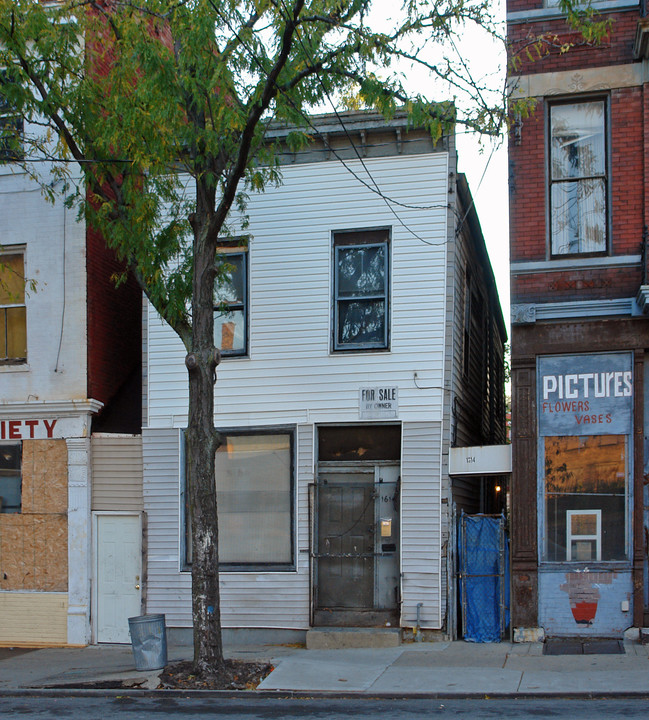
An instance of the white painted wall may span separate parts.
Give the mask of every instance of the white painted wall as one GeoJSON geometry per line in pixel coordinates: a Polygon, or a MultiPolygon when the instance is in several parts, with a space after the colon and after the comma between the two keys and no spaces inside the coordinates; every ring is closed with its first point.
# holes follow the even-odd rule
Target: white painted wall
{"type": "MultiPolygon", "coordinates": [[[[297,422],[341,422],[359,420],[358,387],[385,383],[399,386],[400,419],[408,421],[441,421],[445,311],[444,298],[448,189],[448,153],[368,159],[364,162],[386,197],[427,210],[394,206],[402,225],[381,197],[367,188],[337,161],[283,166],[283,186],[251,197],[249,208],[250,226],[250,357],[225,359],[219,367],[215,393],[217,425],[224,427],[297,422]],[[391,226],[391,351],[331,354],[332,230],[391,226]]],[[[185,427],[187,419],[187,384],[183,345],[149,305],[148,314],[148,427],[185,427]]],[[[348,161],[349,168],[370,182],[360,161],[348,161]]]]}
{"type": "Polygon", "coordinates": [[[65,209],[61,201],[53,205],[46,201],[36,183],[10,165],[0,165],[0,251],[10,252],[17,247],[25,247],[25,276],[36,283],[35,291],[29,290],[26,298],[27,318],[27,365],[0,365],[0,403],[77,399],[86,398],[86,280],[85,225],[76,221],[76,212],[65,209]]]}

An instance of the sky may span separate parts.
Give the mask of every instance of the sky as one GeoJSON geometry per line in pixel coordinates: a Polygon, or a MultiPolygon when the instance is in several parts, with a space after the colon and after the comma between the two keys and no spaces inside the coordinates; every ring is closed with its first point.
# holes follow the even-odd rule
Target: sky
{"type": "MultiPolygon", "coordinates": [[[[508,199],[507,173],[508,169],[506,143],[502,137],[498,144],[469,135],[458,126],[456,132],[458,155],[458,170],[467,176],[493,268],[508,335],[510,321],[508,199]]],[[[488,85],[501,92],[505,81],[505,50],[503,42],[494,42],[484,30],[470,26],[461,29],[455,39],[439,52],[435,44],[425,51],[427,58],[439,59],[448,56],[461,60],[475,80],[488,85]]],[[[428,72],[417,66],[397,66],[404,76],[409,91],[423,94],[436,100],[454,99],[458,105],[472,100],[459,94],[454,97],[455,89],[432,83],[428,72]]],[[[377,13],[376,18],[390,28],[395,26],[394,16],[401,17],[401,3],[390,0],[376,0],[373,12],[377,13]]],[[[498,24],[498,29],[502,36],[505,31],[505,0],[491,0],[490,11],[498,24]]]]}
{"type": "Polygon", "coordinates": [[[510,313],[509,270],[509,246],[507,160],[507,148],[504,142],[493,152],[487,146],[482,153],[474,137],[458,137],[458,156],[459,170],[466,174],[473,197],[494,272],[506,326],[509,334],[510,313]]]}
{"type": "MultiPolygon", "coordinates": [[[[486,242],[499,291],[500,300],[508,332],[510,320],[509,263],[508,167],[507,144],[504,137],[499,144],[484,142],[482,148],[476,137],[460,133],[457,137],[459,171],[466,173],[486,242]]],[[[473,67],[480,67],[496,82],[504,82],[506,57],[503,46],[491,44],[481,33],[472,33],[458,42],[458,50],[466,57],[473,67]]],[[[493,4],[493,11],[504,26],[505,16],[504,0],[496,0],[493,4]]]]}

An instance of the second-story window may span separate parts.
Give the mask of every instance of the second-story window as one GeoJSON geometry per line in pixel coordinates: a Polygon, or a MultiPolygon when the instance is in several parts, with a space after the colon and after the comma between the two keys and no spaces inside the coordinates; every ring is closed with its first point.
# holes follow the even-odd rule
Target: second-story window
{"type": "Polygon", "coordinates": [[[603,253],[607,248],[607,181],[606,110],[604,99],[586,102],[553,104],[550,108],[550,202],[551,252],[553,256],[570,254],[603,253]]]}
{"type": "Polygon", "coordinates": [[[246,355],[248,351],[248,257],[247,248],[236,244],[223,244],[218,251],[219,271],[217,275],[214,297],[214,310],[215,314],[214,327],[216,347],[220,349],[223,356],[239,356],[246,355]]]}
{"type": "Polygon", "coordinates": [[[334,331],[333,346],[335,350],[384,349],[389,348],[389,230],[372,230],[370,231],[338,232],[334,234],[334,331]]]}
{"type": "Polygon", "coordinates": [[[26,363],[27,355],[26,311],[25,296],[24,259],[22,253],[0,254],[0,364],[26,363]]]}
{"type": "Polygon", "coordinates": [[[16,112],[15,107],[11,104],[10,94],[11,86],[6,71],[0,71],[0,162],[9,162],[20,159],[23,155],[22,146],[23,123],[22,119],[16,112]]]}

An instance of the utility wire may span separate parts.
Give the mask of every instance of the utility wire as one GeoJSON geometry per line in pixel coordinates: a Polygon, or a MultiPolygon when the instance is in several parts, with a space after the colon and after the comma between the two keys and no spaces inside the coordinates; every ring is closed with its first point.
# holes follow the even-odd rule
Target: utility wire
{"type": "MultiPolygon", "coordinates": [[[[444,205],[416,206],[408,205],[387,197],[381,190],[368,169],[335,106],[317,70],[315,73],[344,131],[347,136],[354,151],[373,184],[371,185],[357,174],[345,161],[335,149],[331,147],[326,137],[313,123],[310,117],[302,109],[298,107],[289,95],[275,82],[275,86],[278,90],[288,101],[297,112],[304,118],[309,126],[322,140],[325,145],[349,173],[363,185],[383,199],[389,209],[401,225],[418,240],[429,246],[441,246],[446,244],[447,240],[440,242],[431,242],[423,238],[407,226],[391,205],[391,203],[409,209],[423,210],[436,209],[452,210],[458,218],[458,211],[449,204],[444,205]]],[[[256,55],[233,27],[228,18],[224,16],[213,6],[216,11],[242,45],[247,51],[253,61],[267,77],[267,72],[256,55]]],[[[314,60],[309,56],[296,27],[296,35],[312,65],[315,66],[314,60]]],[[[289,11],[282,0],[282,4],[286,12],[289,11]]]]}

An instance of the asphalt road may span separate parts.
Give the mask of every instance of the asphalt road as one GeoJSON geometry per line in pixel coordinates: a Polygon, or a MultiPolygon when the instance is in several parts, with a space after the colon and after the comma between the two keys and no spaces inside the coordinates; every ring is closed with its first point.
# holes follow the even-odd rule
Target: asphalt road
{"type": "Polygon", "coordinates": [[[104,696],[95,695],[83,697],[0,697],[0,716],[2,720],[32,718],[59,720],[104,720],[111,717],[120,720],[177,720],[181,718],[200,719],[283,720],[311,719],[316,720],[408,720],[469,718],[473,720],[509,718],[565,718],[571,720],[605,720],[647,718],[649,701],[637,698],[601,700],[583,699],[568,700],[562,699],[425,700],[417,699],[396,700],[354,699],[313,699],[219,698],[104,696]]]}

